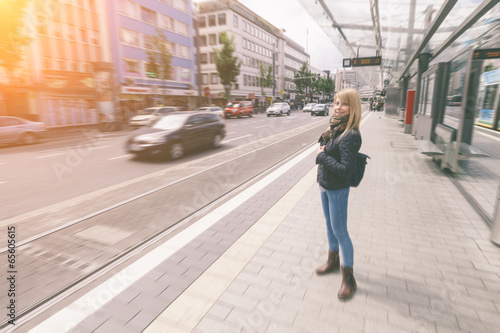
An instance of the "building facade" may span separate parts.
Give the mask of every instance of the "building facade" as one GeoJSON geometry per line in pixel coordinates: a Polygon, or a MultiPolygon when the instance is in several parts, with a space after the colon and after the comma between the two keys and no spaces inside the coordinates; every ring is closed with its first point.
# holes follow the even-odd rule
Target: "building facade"
{"type": "Polygon", "coordinates": [[[284,31],[275,27],[236,0],[203,2],[199,4],[198,13],[199,54],[201,83],[204,90],[209,95],[205,97],[206,104],[215,101],[220,103],[225,101],[224,90],[216,69],[214,48],[219,50],[222,46],[219,40],[219,33],[226,31],[229,36],[234,36],[235,48],[235,55],[239,57],[242,63],[239,76],[231,91],[232,100],[245,99],[252,99],[256,107],[264,107],[274,100],[282,100],[288,97],[287,91],[290,87],[293,70],[301,67],[296,64],[308,61],[309,57],[300,46],[284,35],[284,31]],[[261,66],[265,68],[271,68],[275,83],[274,87],[261,87],[261,66]]]}
{"type": "Polygon", "coordinates": [[[30,91],[27,98],[30,114],[23,117],[44,122],[49,127],[90,124],[97,123],[93,67],[93,63],[105,61],[104,55],[103,32],[101,25],[102,12],[99,7],[103,2],[92,0],[77,1],[65,0],[47,2],[35,0],[28,5],[26,30],[33,40],[27,48],[27,61],[31,78],[31,83],[25,87],[30,91]]]}
{"type": "Polygon", "coordinates": [[[116,67],[116,75],[119,87],[118,97],[125,115],[129,115],[141,108],[146,106],[167,105],[176,106],[186,109],[195,109],[198,91],[196,89],[193,35],[192,0],[159,0],[155,1],[143,0],[113,0],[107,2],[109,15],[108,19],[110,26],[117,28],[110,30],[110,40],[113,62],[116,67]],[[149,60],[147,52],[153,48],[153,37],[158,36],[160,31],[164,34],[167,40],[167,47],[172,56],[170,78],[164,80],[159,78],[157,74],[149,71],[147,64],[149,60]]]}

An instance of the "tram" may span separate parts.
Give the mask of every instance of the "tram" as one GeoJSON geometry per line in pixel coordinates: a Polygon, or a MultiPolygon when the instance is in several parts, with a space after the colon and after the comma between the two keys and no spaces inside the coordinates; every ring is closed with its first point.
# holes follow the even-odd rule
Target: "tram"
{"type": "Polygon", "coordinates": [[[493,129],[500,130],[500,93],[499,89],[500,83],[500,69],[497,69],[488,71],[481,74],[480,85],[477,108],[478,114],[476,121],[476,125],[493,129]]]}

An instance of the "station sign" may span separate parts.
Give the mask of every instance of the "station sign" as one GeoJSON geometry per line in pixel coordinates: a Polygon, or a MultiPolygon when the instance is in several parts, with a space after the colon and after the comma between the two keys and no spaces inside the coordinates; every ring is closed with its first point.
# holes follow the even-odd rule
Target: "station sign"
{"type": "Polygon", "coordinates": [[[495,48],[493,49],[478,49],[474,51],[473,59],[496,59],[500,58],[500,48],[495,48]]]}
{"type": "Polygon", "coordinates": [[[343,65],[344,69],[346,67],[352,67],[352,59],[350,58],[344,58],[343,61],[343,65]]]}
{"type": "Polygon", "coordinates": [[[381,63],[381,57],[379,56],[375,57],[355,58],[354,57],[352,65],[353,67],[372,66],[379,66],[381,63]]]}

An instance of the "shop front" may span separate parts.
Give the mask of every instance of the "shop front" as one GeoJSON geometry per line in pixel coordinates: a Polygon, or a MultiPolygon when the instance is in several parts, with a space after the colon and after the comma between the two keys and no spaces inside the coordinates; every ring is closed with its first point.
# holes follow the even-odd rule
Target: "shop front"
{"type": "Polygon", "coordinates": [[[39,103],[39,120],[43,122],[49,127],[67,126],[96,124],[98,121],[96,106],[96,95],[94,85],[94,78],[92,74],[86,73],[71,73],[59,71],[47,71],[42,71],[42,78],[41,83],[34,93],[38,97],[39,103]]]}

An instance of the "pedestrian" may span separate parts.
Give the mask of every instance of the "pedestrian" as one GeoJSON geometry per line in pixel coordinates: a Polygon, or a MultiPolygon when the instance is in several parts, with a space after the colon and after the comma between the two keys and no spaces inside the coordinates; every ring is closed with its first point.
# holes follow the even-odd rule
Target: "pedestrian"
{"type": "Polygon", "coordinates": [[[350,185],[350,177],[353,171],[356,156],[361,146],[362,141],[359,129],[361,117],[361,102],[358,92],[353,89],[346,89],[337,93],[334,100],[333,113],[328,130],[319,138],[320,146],[316,161],[318,168],[317,180],[319,184],[323,210],[326,222],[328,244],[329,248],[327,262],[316,269],[316,274],[320,275],[338,271],[341,267],[342,275],[342,283],[337,297],[342,300],[350,298],[356,289],[356,282],[353,275],[353,245],[348,233],[347,224],[348,200],[350,185]],[[342,265],[340,265],[339,249],[341,256],[342,265]]]}

